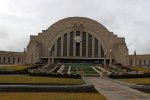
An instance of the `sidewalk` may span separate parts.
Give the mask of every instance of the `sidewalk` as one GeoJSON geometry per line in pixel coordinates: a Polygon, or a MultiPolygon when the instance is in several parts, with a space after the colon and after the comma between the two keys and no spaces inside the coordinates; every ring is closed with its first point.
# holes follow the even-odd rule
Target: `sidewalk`
{"type": "Polygon", "coordinates": [[[122,85],[117,83],[110,80],[104,79],[106,78],[94,77],[85,77],[83,78],[87,81],[85,82],[89,82],[89,84],[93,84],[97,90],[99,92],[105,96],[108,100],[150,100],[150,95],[136,90],[122,85]]]}

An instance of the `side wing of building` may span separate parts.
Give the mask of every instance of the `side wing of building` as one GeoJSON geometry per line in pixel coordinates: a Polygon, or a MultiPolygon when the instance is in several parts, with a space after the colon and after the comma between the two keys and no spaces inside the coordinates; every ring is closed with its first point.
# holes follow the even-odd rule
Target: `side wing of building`
{"type": "Polygon", "coordinates": [[[0,64],[23,64],[24,60],[23,59],[23,52],[12,52],[4,51],[0,51],[0,64]]]}

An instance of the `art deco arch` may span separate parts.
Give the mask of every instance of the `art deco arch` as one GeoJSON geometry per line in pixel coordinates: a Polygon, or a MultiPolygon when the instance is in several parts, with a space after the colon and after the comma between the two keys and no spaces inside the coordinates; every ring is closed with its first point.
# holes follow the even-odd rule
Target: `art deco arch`
{"type": "MultiPolygon", "coordinates": [[[[39,33],[38,36],[32,36],[30,37],[30,41],[27,48],[28,48],[26,56],[27,56],[27,58],[33,58],[34,62],[37,62],[42,61],[46,63],[48,61],[53,60],[53,57],[56,61],[63,60],[59,62],[67,61],[65,62],[78,61],[87,61],[87,62],[99,61],[99,63],[103,63],[107,58],[107,62],[110,57],[110,54],[112,59],[115,59],[116,62],[123,62],[124,60],[123,56],[122,56],[124,53],[125,51],[127,53],[125,41],[125,39],[120,37],[116,37],[118,36],[112,33],[114,32],[109,32],[103,25],[96,21],[85,17],[68,17],[70,18],[66,18],[59,21],[50,26],[47,30],[43,30],[42,33],[39,33]],[[94,48],[95,50],[95,52],[97,52],[95,48],[98,48],[101,46],[97,47],[97,43],[98,44],[101,44],[103,52],[105,53],[105,56],[103,57],[101,56],[96,58],[94,55],[94,50],[92,50],[92,57],[87,56],[87,51],[86,52],[86,57],[83,57],[83,52],[85,51],[80,50],[80,57],[78,52],[78,56],[73,53],[73,56],[69,56],[72,54],[68,54],[71,50],[68,50],[68,42],[69,44],[68,39],[70,39],[71,33],[69,32],[75,32],[72,34],[76,34],[77,31],[83,34],[85,33],[86,35],[83,36],[85,38],[86,36],[86,40],[88,40],[88,38],[87,34],[88,34],[90,39],[90,42],[86,41],[86,42],[78,44],[77,42],[76,45],[78,46],[73,47],[73,48],[75,52],[75,48],[76,48],[80,49],[81,47],[84,48],[82,44],[87,45],[87,43],[90,44],[90,48],[94,48]],[[56,50],[56,45],[55,46],[53,45],[58,43],[58,39],[61,44],[61,45],[65,45],[65,47],[61,47],[61,54],[55,51],[53,54],[55,55],[53,56],[52,57],[52,52],[55,47],[56,50]],[[38,51],[36,50],[37,48],[35,44],[36,44],[38,43],[42,44],[39,47],[38,51]],[[122,53],[121,53],[119,48],[117,47],[121,47],[121,48],[124,52],[122,53]],[[66,38],[62,40],[58,38],[62,38],[64,37],[66,38]],[[34,56],[32,57],[32,52],[34,56]],[[66,51],[67,52],[67,56],[66,53],[66,51]],[[49,60],[47,58],[50,58],[49,60]],[[117,48],[114,47],[116,46],[117,48]],[[51,57],[50,56],[51,53],[51,57]]],[[[81,38],[82,35],[77,38],[83,40],[82,36],[81,38]]],[[[30,63],[31,62],[29,59],[25,59],[30,63]]],[[[72,37],[74,38],[78,35],[74,36],[72,37]]],[[[90,49],[88,47],[89,51],[91,52],[90,49]]],[[[87,48],[87,46],[86,45],[86,50],[87,48]]],[[[59,47],[58,51],[60,49],[59,47]]],[[[100,50],[97,51],[100,52],[100,50]]],[[[100,54],[99,52],[98,55],[100,54]]]]}
{"type": "Polygon", "coordinates": [[[46,36],[48,38],[50,38],[47,47],[47,51],[52,49],[52,47],[57,39],[63,34],[76,30],[80,30],[83,31],[88,32],[98,39],[102,45],[104,50],[107,55],[108,55],[110,48],[109,49],[110,45],[108,41],[107,42],[108,38],[113,34],[107,30],[104,26],[97,22],[91,19],[83,17],[68,17],[70,18],[66,18],[57,22],[47,29],[46,36]]]}
{"type": "Polygon", "coordinates": [[[112,33],[108,31],[105,27],[96,21],[93,20],[88,18],[82,17],[68,17],[70,18],[66,18],[57,22],[47,29],[47,31],[45,35],[49,41],[48,40],[47,50],[52,47],[48,47],[51,46],[54,42],[59,36],[60,34],[64,34],[65,31],[69,31],[69,30],[71,31],[75,29],[74,25],[76,24],[78,26],[82,25],[83,30],[90,31],[96,35],[98,35],[95,37],[101,38],[98,40],[100,40],[103,46],[105,52],[108,53],[110,48],[109,49],[109,45],[108,42],[106,38],[108,38],[112,33]]]}
{"type": "MultiPolygon", "coordinates": [[[[55,56],[59,56],[56,54],[58,53],[55,46],[56,45],[58,40],[64,36],[65,34],[70,35],[72,31],[74,35],[73,37],[75,37],[76,32],[80,32],[80,36],[82,37],[83,40],[82,34],[86,33],[84,34],[86,34],[87,37],[86,38],[88,39],[88,36],[87,35],[91,35],[94,40],[92,40],[93,45],[94,45],[94,48],[95,48],[96,44],[95,46],[95,43],[97,42],[93,42],[94,41],[98,41],[97,47],[98,49],[97,53],[98,52],[99,57],[104,57],[104,50],[105,50],[107,49],[104,42],[103,41],[94,31],[84,27],[83,25],[83,28],[78,30],[79,29],[74,29],[73,27],[71,28],[65,28],[67,29],[57,34],[54,39],[50,42],[49,47],[48,51],[49,50],[52,54],[52,52],[54,49],[55,47],[55,56]]],[[[80,54],[81,58],[83,55],[82,51],[84,50],[82,50],[80,51],[81,55],[80,54]]],[[[94,55],[95,55],[95,52],[93,51],[96,49],[94,49],[93,50],[90,52],[94,52],[94,55]]],[[[61,50],[61,55],[64,56],[62,53],[64,52],[62,51],[61,50]]],[[[67,49],[67,53],[71,52],[70,51],[70,50],[68,51],[67,49]]],[[[82,42],[79,44],[83,45],[83,42],[82,42]]],[[[86,48],[86,49],[89,49],[88,45],[86,48]]],[[[76,56],[76,54],[72,55],[70,56],[76,56]]],[[[67,54],[68,57],[71,55],[67,54]]],[[[79,47],[83,49],[82,45],[81,47],[79,47]]],[[[92,57],[96,57],[96,56],[91,56],[92,57]]],[[[87,43],[86,44],[89,42],[86,40],[87,43]]],[[[70,44],[68,40],[67,42],[70,44]]],[[[60,49],[63,50],[63,48],[60,49]]],[[[87,50],[85,51],[89,52],[87,50]]],[[[62,39],[61,41],[63,41],[62,39]]],[[[64,47],[63,45],[62,47],[64,47]]],[[[91,50],[92,48],[93,48],[92,46],[91,50]]],[[[85,54],[87,55],[89,54],[85,54]]],[[[86,56],[88,57],[90,56],[88,56],[86,56]]],[[[69,37],[70,39],[70,36],[69,37]]]]}

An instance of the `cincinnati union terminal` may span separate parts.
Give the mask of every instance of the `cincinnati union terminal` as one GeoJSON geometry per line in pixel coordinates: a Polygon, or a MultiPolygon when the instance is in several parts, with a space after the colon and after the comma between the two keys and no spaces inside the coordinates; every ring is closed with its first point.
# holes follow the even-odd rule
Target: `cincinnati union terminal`
{"type": "Polygon", "coordinates": [[[30,36],[30,40],[27,46],[24,51],[25,52],[14,52],[0,51],[0,63],[4,64],[5,63],[11,64],[14,63],[35,64],[34,63],[66,63],[90,63],[109,64],[114,64],[119,63],[123,65],[150,65],[150,55],[136,55],[136,51],[133,55],[129,55],[128,50],[128,49],[125,42],[125,38],[121,37],[117,37],[113,32],[111,32],[103,26],[103,25],[96,21],[85,17],[68,17],[57,22],[52,25],[46,30],[42,30],[42,32],[37,35],[32,35],[30,36]]]}

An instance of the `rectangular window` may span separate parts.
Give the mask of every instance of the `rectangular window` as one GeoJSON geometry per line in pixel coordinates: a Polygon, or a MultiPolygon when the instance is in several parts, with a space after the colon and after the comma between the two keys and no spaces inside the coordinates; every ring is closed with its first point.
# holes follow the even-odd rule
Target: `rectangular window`
{"type": "Polygon", "coordinates": [[[15,63],[15,58],[13,58],[13,63],[15,63]]]}
{"type": "Polygon", "coordinates": [[[20,63],[20,58],[18,58],[18,63],[20,63]]]}
{"type": "Polygon", "coordinates": [[[8,57],[8,63],[10,63],[10,57],[8,57]]]}

